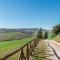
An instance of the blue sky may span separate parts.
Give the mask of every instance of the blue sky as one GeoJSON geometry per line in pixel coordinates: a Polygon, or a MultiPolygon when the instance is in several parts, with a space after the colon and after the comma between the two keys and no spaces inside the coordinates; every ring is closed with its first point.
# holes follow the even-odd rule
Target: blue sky
{"type": "Polygon", "coordinates": [[[60,23],[60,0],[0,0],[0,28],[40,28],[41,27],[45,29],[52,29],[52,27],[56,24],[60,23]]]}

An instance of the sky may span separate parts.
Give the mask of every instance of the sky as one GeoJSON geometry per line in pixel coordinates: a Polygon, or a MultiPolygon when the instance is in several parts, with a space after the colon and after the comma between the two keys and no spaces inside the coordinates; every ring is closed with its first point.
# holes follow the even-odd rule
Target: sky
{"type": "Polygon", "coordinates": [[[52,28],[55,24],[59,24],[60,22],[60,0],[0,0],[0,28],[40,28],[40,27],[44,29],[52,29],[52,28]]]}

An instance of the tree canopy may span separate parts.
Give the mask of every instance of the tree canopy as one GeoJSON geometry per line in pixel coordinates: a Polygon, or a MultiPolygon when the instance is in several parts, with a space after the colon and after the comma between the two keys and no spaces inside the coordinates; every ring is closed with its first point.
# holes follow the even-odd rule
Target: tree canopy
{"type": "Polygon", "coordinates": [[[55,34],[56,35],[60,33],[60,24],[57,25],[56,24],[53,28],[53,32],[52,30],[53,34],[55,34]]]}

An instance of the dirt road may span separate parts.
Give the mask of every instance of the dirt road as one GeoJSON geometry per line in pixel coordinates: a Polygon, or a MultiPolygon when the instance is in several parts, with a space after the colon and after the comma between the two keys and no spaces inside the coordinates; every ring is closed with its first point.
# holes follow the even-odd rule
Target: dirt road
{"type": "Polygon", "coordinates": [[[60,60],[60,43],[56,42],[52,40],[45,40],[46,45],[47,43],[48,49],[49,51],[47,52],[51,54],[51,56],[49,58],[52,60],[60,60]]]}
{"type": "Polygon", "coordinates": [[[31,60],[60,60],[60,43],[58,43],[52,40],[41,40],[35,50],[33,56],[34,59],[31,60]]]}

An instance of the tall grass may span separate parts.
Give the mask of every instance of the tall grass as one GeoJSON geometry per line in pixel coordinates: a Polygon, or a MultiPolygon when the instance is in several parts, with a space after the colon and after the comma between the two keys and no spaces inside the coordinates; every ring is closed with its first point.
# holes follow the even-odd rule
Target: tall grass
{"type": "Polygon", "coordinates": [[[58,36],[54,37],[54,40],[60,43],[60,35],[56,35],[58,36]]]}

